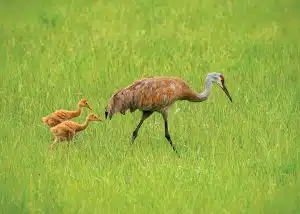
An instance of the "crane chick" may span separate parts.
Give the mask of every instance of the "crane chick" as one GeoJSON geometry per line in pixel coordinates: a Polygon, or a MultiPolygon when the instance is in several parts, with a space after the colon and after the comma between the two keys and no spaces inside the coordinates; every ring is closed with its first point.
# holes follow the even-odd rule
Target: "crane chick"
{"type": "Polygon", "coordinates": [[[90,113],[86,118],[85,122],[81,124],[70,120],[66,120],[53,127],[50,128],[50,130],[54,137],[54,141],[53,142],[50,146],[50,149],[53,149],[54,145],[62,141],[71,141],[77,133],[82,131],[86,129],[91,121],[101,121],[103,120],[95,115],[96,114],[90,113]]]}
{"type": "Polygon", "coordinates": [[[175,152],[177,152],[176,148],[171,139],[168,127],[168,110],[177,100],[185,100],[191,102],[201,102],[207,100],[211,91],[212,83],[216,83],[225,93],[228,97],[230,101],[233,101],[225,85],[224,74],[214,72],[212,73],[208,73],[205,84],[205,90],[199,93],[194,91],[184,80],[176,77],[167,77],[163,76],[159,77],[153,77],[145,78],[135,81],[130,85],[128,87],[119,89],[110,99],[105,109],[105,118],[109,117],[111,119],[113,115],[119,112],[124,115],[127,110],[131,112],[138,110],[142,111],[142,116],[140,121],[132,134],[131,143],[133,143],[137,136],[140,128],[144,121],[155,112],[161,113],[164,121],[165,137],[175,152]]]}
{"type": "Polygon", "coordinates": [[[58,110],[57,110],[49,115],[46,116],[42,118],[42,122],[50,127],[53,127],[62,122],[66,120],[70,120],[71,119],[80,116],[83,108],[85,107],[91,110],[93,110],[92,109],[88,103],[89,102],[85,99],[81,99],[78,104],[78,109],[76,110],[70,110],[72,111],[62,109],[58,110]]]}

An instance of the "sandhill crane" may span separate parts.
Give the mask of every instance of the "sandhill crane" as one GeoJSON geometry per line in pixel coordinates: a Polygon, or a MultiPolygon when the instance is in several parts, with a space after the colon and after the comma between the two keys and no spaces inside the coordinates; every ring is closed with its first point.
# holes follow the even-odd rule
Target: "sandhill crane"
{"type": "Polygon", "coordinates": [[[64,109],[57,110],[49,115],[46,116],[42,118],[42,122],[50,127],[53,127],[58,124],[62,122],[62,121],[69,120],[73,118],[77,117],[81,114],[83,106],[84,107],[85,107],[91,110],[92,110],[86,99],[81,99],[78,104],[78,109],[73,111],[63,110],[64,109]]]}
{"type": "Polygon", "coordinates": [[[95,115],[96,114],[90,113],[86,118],[85,122],[82,124],[70,120],[66,120],[53,127],[50,128],[50,130],[54,137],[54,141],[53,142],[50,146],[50,149],[53,149],[53,146],[58,143],[62,141],[71,141],[76,134],[86,129],[90,121],[101,121],[103,120],[95,115]]]}
{"type": "Polygon", "coordinates": [[[232,99],[225,85],[224,74],[214,72],[208,74],[206,78],[206,87],[204,91],[200,93],[193,91],[184,80],[176,77],[151,77],[142,79],[135,81],[130,85],[128,87],[119,89],[110,99],[105,109],[105,118],[109,117],[110,121],[114,114],[119,112],[124,115],[128,109],[132,112],[138,109],[138,110],[142,111],[142,116],[140,121],[132,134],[131,143],[133,143],[137,136],[140,128],[144,121],[154,112],[161,113],[164,121],[165,137],[175,152],[177,152],[176,148],[171,139],[168,127],[168,110],[177,100],[186,100],[192,102],[201,102],[207,100],[210,94],[212,83],[216,83],[226,94],[232,103],[232,99]]]}

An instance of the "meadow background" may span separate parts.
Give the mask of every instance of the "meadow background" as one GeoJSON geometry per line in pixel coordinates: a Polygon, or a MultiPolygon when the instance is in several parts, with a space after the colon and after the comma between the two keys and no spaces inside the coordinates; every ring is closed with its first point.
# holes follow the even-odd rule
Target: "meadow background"
{"type": "MultiPolygon", "coordinates": [[[[0,0],[0,130],[0,213],[225,213],[278,213],[291,214],[300,212],[300,145],[300,24],[300,0],[258,0],[246,1],[230,0],[226,1],[210,0],[124,0],[30,1],[0,0]],[[76,138],[76,143],[68,149],[58,146],[54,153],[47,150],[52,140],[47,127],[41,123],[41,118],[58,108],[75,109],[80,98],[86,97],[97,114],[104,118],[104,108],[108,99],[118,88],[126,86],[136,79],[150,75],[169,75],[182,77],[197,91],[203,90],[206,74],[212,71],[224,72],[226,82],[233,99],[232,104],[218,87],[214,87],[209,100],[202,103],[177,102],[170,111],[169,122],[170,133],[182,157],[177,157],[164,137],[163,121],[161,115],[155,114],[144,123],[134,144],[130,146],[130,137],[140,118],[140,113],[118,115],[101,123],[93,123],[76,138]]],[[[76,121],[83,121],[87,114],[85,109],[83,113],[76,121]]]]}

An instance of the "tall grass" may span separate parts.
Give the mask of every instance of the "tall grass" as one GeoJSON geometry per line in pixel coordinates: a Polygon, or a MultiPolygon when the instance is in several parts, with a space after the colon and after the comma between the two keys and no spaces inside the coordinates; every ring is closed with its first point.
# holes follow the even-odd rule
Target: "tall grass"
{"type": "MultiPolygon", "coordinates": [[[[0,113],[1,117],[0,152],[0,213],[273,213],[300,213],[299,151],[300,131],[300,64],[299,60],[300,36],[299,20],[300,16],[300,4],[297,0],[236,1],[198,0],[181,1],[161,0],[143,1],[139,0],[105,1],[29,1],[25,3],[1,0],[0,5],[0,113]],[[211,71],[221,71],[225,76],[225,80],[234,101],[230,103],[222,91],[214,87],[209,100],[202,103],[177,102],[170,111],[169,126],[171,136],[182,156],[178,158],[164,138],[163,120],[160,114],[154,114],[144,123],[134,144],[130,146],[130,137],[140,118],[140,113],[118,115],[100,124],[92,124],[76,138],[74,145],[65,150],[60,144],[55,152],[47,151],[52,139],[47,127],[41,123],[41,117],[59,108],[74,109],[80,98],[86,97],[96,113],[102,117],[107,100],[118,88],[126,86],[136,79],[149,75],[169,75],[182,77],[197,91],[203,90],[206,74],[211,71]]],[[[76,121],[83,121],[88,111],[84,112],[76,121]]]]}

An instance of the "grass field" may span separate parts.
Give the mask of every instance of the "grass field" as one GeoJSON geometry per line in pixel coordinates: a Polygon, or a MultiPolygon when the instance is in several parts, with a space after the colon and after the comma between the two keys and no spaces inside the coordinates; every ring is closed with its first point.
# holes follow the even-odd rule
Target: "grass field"
{"type": "MultiPolygon", "coordinates": [[[[57,1],[16,1],[0,0],[0,118],[0,213],[216,213],[253,213],[289,214],[300,213],[300,132],[300,1],[294,0],[237,1],[198,0],[178,1],[165,0],[57,1]],[[141,113],[114,116],[111,121],[90,124],[89,128],[75,139],[76,143],[66,150],[60,144],[55,152],[47,151],[52,139],[47,127],[41,123],[41,117],[59,108],[74,109],[80,98],[86,97],[96,113],[103,117],[107,100],[118,88],[126,86],[136,79],[149,75],[169,75],[182,77],[197,91],[203,90],[206,74],[212,71],[224,72],[226,82],[233,99],[232,104],[218,87],[214,87],[209,99],[202,103],[177,102],[169,112],[169,127],[171,135],[182,157],[177,157],[164,137],[163,121],[161,115],[155,114],[144,123],[134,144],[130,145],[131,135],[139,120],[141,113]]],[[[84,110],[83,114],[75,121],[83,121],[88,112],[84,110]]]]}

